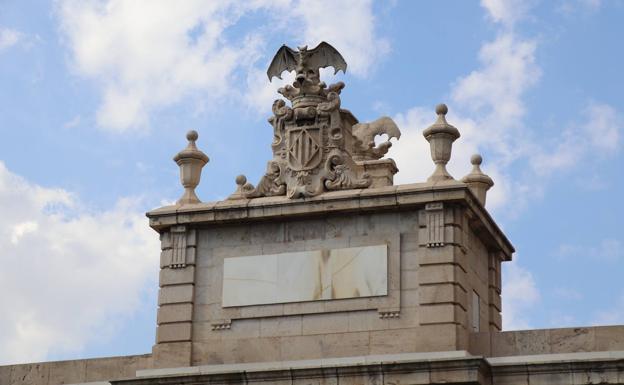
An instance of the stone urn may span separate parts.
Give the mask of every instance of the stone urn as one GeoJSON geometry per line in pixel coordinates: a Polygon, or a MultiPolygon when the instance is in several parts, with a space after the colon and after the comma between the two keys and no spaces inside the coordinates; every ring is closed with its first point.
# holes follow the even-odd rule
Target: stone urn
{"type": "Polygon", "coordinates": [[[176,155],[173,159],[180,168],[180,180],[185,190],[183,195],[177,202],[177,204],[184,204],[197,203],[201,202],[195,193],[195,189],[198,185],[200,181],[202,168],[209,160],[208,156],[196,147],[195,143],[198,138],[198,133],[192,130],[187,133],[186,137],[188,141],[187,147],[176,155]]]}
{"type": "Polygon", "coordinates": [[[438,117],[435,123],[423,131],[424,137],[430,144],[431,157],[436,166],[433,174],[428,179],[429,182],[434,182],[448,180],[452,180],[453,178],[446,169],[446,165],[450,159],[452,148],[452,143],[461,136],[458,129],[447,122],[445,116],[448,111],[446,104],[441,104],[436,107],[436,112],[438,117]]]}

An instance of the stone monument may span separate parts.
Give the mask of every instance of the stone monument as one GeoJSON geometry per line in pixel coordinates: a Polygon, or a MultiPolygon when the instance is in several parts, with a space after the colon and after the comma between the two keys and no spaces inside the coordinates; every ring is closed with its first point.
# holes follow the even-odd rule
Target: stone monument
{"type": "MultiPolygon", "coordinates": [[[[390,138],[400,138],[401,132],[391,118],[383,117],[371,123],[359,123],[350,111],[341,108],[340,92],[346,85],[340,82],[328,86],[320,80],[319,69],[332,66],[338,71],[346,71],[347,65],[340,53],[328,43],[323,42],[310,51],[305,46],[296,51],[284,45],[277,52],[267,72],[270,81],[273,76],[281,77],[283,71],[297,71],[294,83],[277,91],[292,103],[289,107],[283,99],[275,100],[272,107],[273,115],[268,121],[273,128],[272,158],[267,165],[267,171],[256,186],[244,182],[229,199],[253,198],[285,195],[289,198],[312,197],[328,191],[385,186],[392,185],[393,176],[397,171],[393,160],[381,160],[391,146],[390,138]],[[376,145],[373,137],[387,133],[388,140],[376,145]]],[[[247,180],[242,175],[237,181],[247,180]]]]}
{"type": "Polygon", "coordinates": [[[511,260],[514,249],[485,208],[486,196],[494,181],[481,170],[482,156],[472,156],[473,171],[458,181],[445,168],[460,131],[446,121],[447,105],[436,106],[436,121],[422,133],[430,145],[433,172],[427,181],[395,186],[392,181],[397,168],[393,160],[385,157],[401,131],[388,116],[365,124],[341,106],[342,81],[328,86],[319,78],[320,67],[346,71],[347,64],[338,51],[325,42],[313,49],[280,47],[268,70],[269,79],[286,71],[297,71],[294,83],[279,90],[284,99],[275,100],[269,122],[273,131],[272,154],[266,172],[254,186],[243,174],[236,177],[236,189],[225,201],[202,203],[194,192],[208,157],[197,148],[198,132],[187,133],[188,146],[175,156],[184,192],[176,204],[148,212],[150,226],[160,235],[161,249],[156,341],[151,354],[144,355],[0,367],[0,384],[45,384],[90,383],[123,385],[174,384],[281,384],[285,385],[340,384],[356,385],[465,384],[624,384],[624,326],[502,332],[501,314],[501,264],[511,260]],[[375,137],[386,134],[388,139],[382,142],[375,137]]]}

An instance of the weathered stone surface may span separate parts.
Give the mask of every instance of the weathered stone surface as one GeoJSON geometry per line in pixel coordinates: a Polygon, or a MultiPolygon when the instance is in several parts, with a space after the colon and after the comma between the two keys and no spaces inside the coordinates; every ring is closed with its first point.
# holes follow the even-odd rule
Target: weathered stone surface
{"type": "Polygon", "coordinates": [[[618,326],[610,326],[596,327],[592,328],[594,332],[595,343],[594,348],[595,351],[615,351],[620,350],[624,351],[624,325],[618,326]]]}
{"type": "Polygon", "coordinates": [[[166,268],[160,270],[159,277],[159,282],[160,286],[192,283],[194,282],[195,268],[194,266],[187,266],[187,267],[178,269],[174,269],[166,268]]]}
{"type": "Polygon", "coordinates": [[[191,341],[191,322],[178,322],[180,323],[162,324],[157,327],[157,343],[170,342],[191,341]]]}
{"type": "Polygon", "coordinates": [[[467,325],[466,317],[467,319],[466,311],[456,304],[451,303],[449,304],[439,304],[422,306],[420,310],[420,325],[447,323],[460,324],[467,325]]]}
{"type": "Polygon", "coordinates": [[[302,335],[302,315],[295,315],[297,316],[273,317],[260,319],[260,336],[265,337],[276,337],[285,336],[302,335]]]}
{"type": "Polygon", "coordinates": [[[13,366],[11,373],[11,384],[49,384],[49,373],[51,365],[44,363],[37,363],[35,364],[17,365],[13,366]]]}
{"type": "Polygon", "coordinates": [[[303,317],[302,330],[304,335],[317,334],[343,333],[348,331],[349,319],[348,314],[343,312],[338,313],[305,315],[303,317]]]}
{"type": "Polygon", "coordinates": [[[193,301],[194,289],[194,285],[177,285],[175,286],[170,286],[162,287],[159,292],[158,303],[160,306],[168,304],[191,302],[193,301]]]}
{"type": "Polygon", "coordinates": [[[552,329],[549,333],[549,338],[550,352],[555,353],[582,352],[591,351],[595,350],[595,330],[592,328],[570,328],[568,329],[552,329]]]}
{"type": "Polygon", "coordinates": [[[160,324],[176,322],[187,321],[192,321],[193,305],[190,303],[184,303],[180,304],[171,304],[163,305],[158,309],[157,316],[157,323],[160,324]]]}
{"type": "Polygon", "coordinates": [[[85,382],[89,382],[127,378],[133,378],[137,370],[142,370],[152,368],[152,357],[150,353],[149,355],[130,356],[103,358],[86,360],[86,369],[85,382]]]}
{"type": "Polygon", "coordinates": [[[336,299],[382,296],[388,294],[388,244],[344,248],[320,248],[315,250],[228,258],[224,258],[222,302],[223,307],[258,305],[336,299]]]}
{"type": "Polygon", "coordinates": [[[49,371],[49,375],[48,384],[66,384],[77,383],[86,381],[86,362],[81,360],[74,361],[63,361],[50,364],[49,371]]]}
{"type": "Polygon", "coordinates": [[[173,342],[171,343],[166,343],[156,344],[153,348],[152,352],[153,356],[153,368],[179,367],[184,367],[192,365],[192,346],[191,342],[173,342]]]}
{"type": "Polygon", "coordinates": [[[54,385],[93,382],[102,382],[124,378],[133,378],[137,370],[151,368],[151,355],[142,355],[138,356],[127,356],[66,361],[46,362],[40,363],[0,366],[0,385],[54,385]]]}

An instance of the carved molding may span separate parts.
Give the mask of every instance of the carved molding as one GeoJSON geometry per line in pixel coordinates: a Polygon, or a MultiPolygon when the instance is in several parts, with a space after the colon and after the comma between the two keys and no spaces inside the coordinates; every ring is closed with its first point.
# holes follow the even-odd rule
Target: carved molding
{"type": "Polygon", "coordinates": [[[442,202],[435,202],[433,203],[428,203],[425,208],[426,214],[427,242],[426,240],[427,247],[441,247],[445,245],[445,229],[444,210],[444,206],[442,202]]]}

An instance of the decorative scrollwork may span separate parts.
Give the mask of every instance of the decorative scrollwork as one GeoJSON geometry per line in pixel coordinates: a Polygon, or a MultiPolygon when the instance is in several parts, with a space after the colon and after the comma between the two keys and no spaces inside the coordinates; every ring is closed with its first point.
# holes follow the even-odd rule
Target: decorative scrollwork
{"type": "Polygon", "coordinates": [[[368,174],[364,173],[361,178],[358,178],[351,168],[347,165],[343,156],[336,154],[330,156],[327,160],[325,168],[329,171],[327,177],[327,179],[324,184],[327,189],[332,190],[351,188],[363,188],[367,187],[371,184],[371,180],[368,174]]]}
{"type": "Polygon", "coordinates": [[[269,161],[267,167],[267,171],[258,184],[258,186],[254,188],[251,184],[247,183],[243,188],[243,193],[244,197],[249,198],[265,196],[275,196],[284,195],[286,191],[286,186],[283,180],[279,163],[274,161],[269,161]]]}

